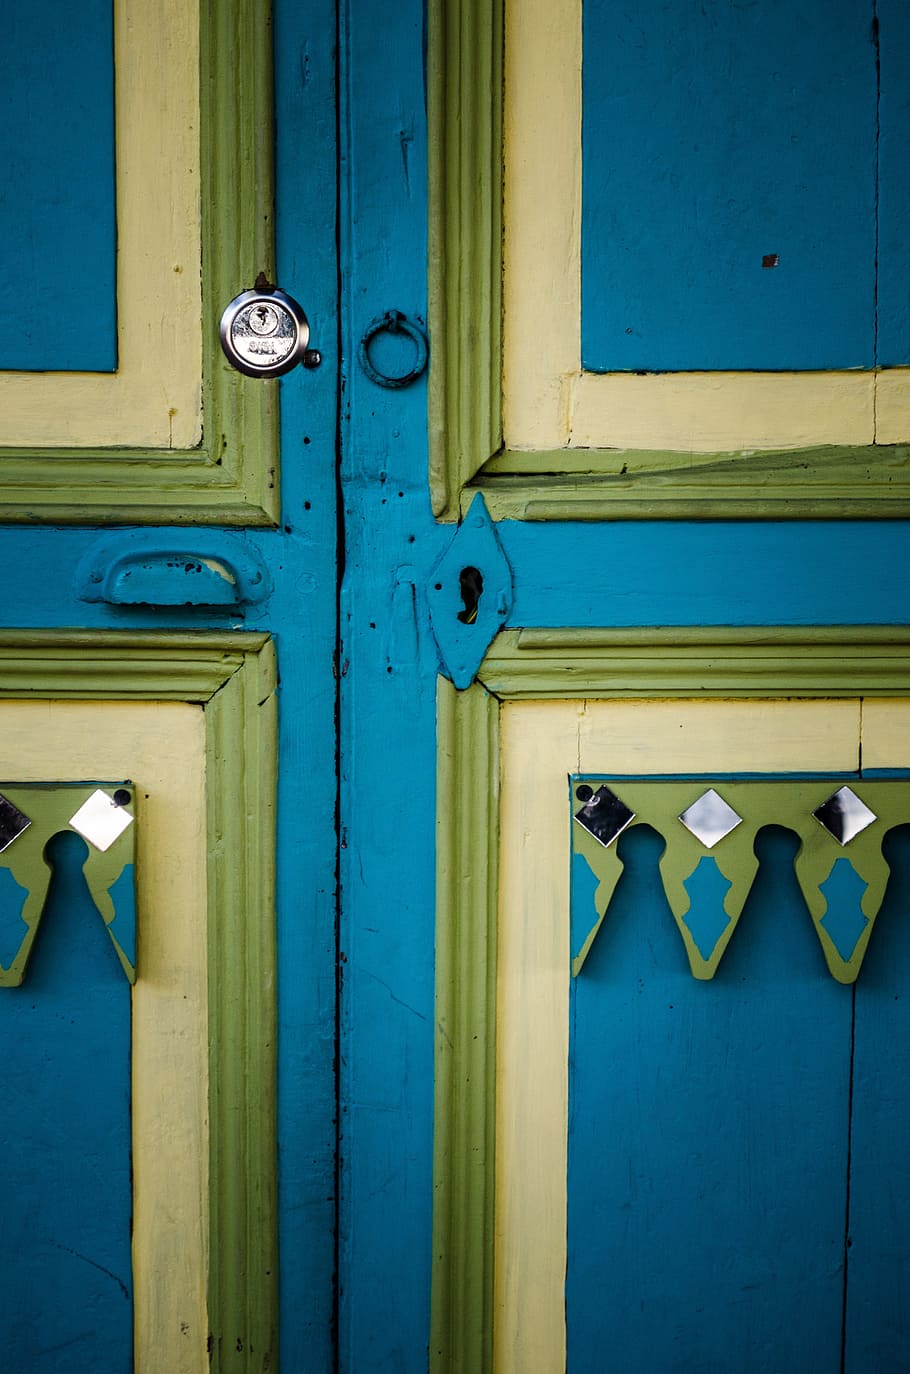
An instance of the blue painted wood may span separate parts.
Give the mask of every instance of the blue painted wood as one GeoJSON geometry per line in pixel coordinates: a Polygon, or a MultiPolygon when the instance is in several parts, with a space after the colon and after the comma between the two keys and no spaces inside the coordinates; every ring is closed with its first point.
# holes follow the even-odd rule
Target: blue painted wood
{"type": "Polygon", "coordinates": [[[77,7],[60,0],[38,5],[16,0],[4,6],[4,36],[0,72],[0,121],[3,127],[4,169],[0,203],[0,370],[111,371],[116,367],[116,235],[114,161],[113,0],[86,0],[77,7]]]}
{"type": "Polygon", "coordinates": [[[717,978],[707,984],[691,979],[683,946],[663,896],[657,865],[663,842],[649,827],[639,827],[619,840],[626,867],[583,973],[573,981],[571,1013],[567,1306],[569,1374],[612,1368],[631,1374],[747,1371],[751,1374],[838,1369],[840,1356],[852,994],[829,978],[791,870],[796,838],[774,827],[759,835],[760,872],[717,978]]]}
{"type": "MultiPolygon", "coordinates": [[[[582,356],[588,370],[816,369],[873,365],[875,342],[877,52],[869,36],[874,0],[763,0],[762,4],[653,0],[631,6],[612,0],[585,0],[583,101],[582,356]]],[[[892,142],[891,179],[905,180],[896,165],[909,128],[905,122],[892,142]]]]}
{"type": "Polygon", "coordinates": [[[906,80],[910,66],[910,11],[903,0],[875,0],[880,36],[879,177],[878,316],[878,362],[886,366],[906,363],[910,354],[910,188],[906,174],[906,154],[910,124],[910,83],[906,80]]]}
{"type": "Polygon", "coordinates": [[[856,1020],[851,1145],[852,1155],[844,1370],[849,1374],[863,1374],[869,1370],[899,1370],[907,1366],[907,1295],[910,1282],[910,1166],[906,1146],[910,1109],[910,1047],[907,1034],[908,990],[910,983],[910,826],[896,829],[885,841],[884,853],[893,871],[856,989],[856,1020]]]}
{"type": "Polygon", "coordinates": [[[671,522],[554,524],[503,522],[497,530],[513,573],[515,599],[509,623],[515,626],[719,625],[904,624],[910,597],[910,552],[904,523],[858,522],[692,524],[671,522]]]}
{"type": "MultiPolygon", "coordinates": [[[[554,523],[504,521],[496,528],[514,577],[515,599],[508,626],[750,625],[905,624],[910,600],[910,548],[902,522],[554,523]]],[[[97,530],[20,527],[0,530],[6,566],[15,570],[17,595],[3,607],[7,626],[220,626],[235,623],[251,628],[279,627],[283,616],[312,617],[317,593],[321,610],[327,598],[323,559],[330,539],[325,486],[332,473],[314,445],[328,441],[322,428],[323,393],[303,371],[282,381],[289,424],[286,521],[291,533],[247,530],[242,539],[275,580],[271,594],[240,621],[233,608],[120,607],[82,602],[77,594],[76,569],[97,542],[97,530]]],[[[406,568],[422,589],[451,536],[451,528],[423,524],[416,506],[393,564],[406,568]]],[[[393,476],[387,473],[378,502],[400,503],[393,476]]],[[[160,540],[187,539],[186,528],[161,527],[160,540]]],[[[416,599],[418,620],[428,632],[423,592],[416,599]]],[[[237,533],[224,531],[224,550],[230,550],[237,533]]],[[[138,548],[145,533],[135,530],[138,548]]]]}
{"type": "Polygon", "coordinates": [[[338,390],[336,212],[335,6],[332,0],[277,0],[275,11],[276,166],[279,200],[276,220],[278,281],[302,301],[324,361],[316,372],[298,369],[281,380],[282,528],[243,536],[252,558],[266,566],[274,589],[268,600],[247,609],[247,622],[270,630],[277,637],[280,675],[279,707],[278,890],[280,1368],[318,1374],[334,1367],[336,1147],[335,1040],[337,875],[336,796],[336,455],[338,390]]]}
{"type": "MultiPolygon", "coordinates": [[[[426,495],[425,385],[387,394],[367,382],[356,365],[356,346],[370,320],[394,308],[425,319],[425,135],[422,82],[422,12],[415,0],[379,12],[369,0],[352,0],[342,23],[342,182],[352,178],[341,213],[344,372],[340,406],[346,548],[337,677],[341,692],[340,875],[335,872],[335,477],[338,286],[335,272],[334,19],[328,0],[304,6],[278,0],[276,15],[278,279],[304,302],[325,361],[318,373],[295,372],[282,381],[283,527],[239,536],[273,580],[268,597],[247,608],[115,606],[80,602],[73,572],[98,538],[93,530],[0,530],[3,565],[16,571],[16,595],[3,606],[6,625],[265,628],[277,635],[280,662],[279,941],[282,1360],[308,1373],[333,1367],[335,894],[341,886],[341,1229],[339,1239],[338,1365],[347,1371],[424,1371],[426,1363],[431,1195],[434,896],[435,653],[424,588],[453,531],[433,525],[426,495]]],[[[497,530],[516,578],[512,625],[904,622],[910,584],[905,528],[896,522],[840,525],[706,524],[533,525],[504,522],[497,530]]],[[[680,1079],[689,1069],[677,1013],[706,1035],[720,1081],[757,1083],[770,1063],[771,1096],[717,1107],[718,1131],[729,1129],[732,1184],[706,1197],[722,1222],[741,1191],[754,1217],[768,1176],[791,1188],[795,1169],[783,1137],[777,1174],[752,1167],[768,1114],[778,1123],[784,1095],[801,1098],[802,1082],[772,1076],[783,1068],[739,1006],[755,967],[760,1001],[768,987],[770,952],[752,948],[747,913],[714,984],[733,1048],[725,1065],[704,1001],[649,1004],[680,1079]]],[[[843,1083],[842,989],[831,987],[808,919],[781,938],[802,941],[794,966],[802,975],[815,964],[833,1002],[804,1033],[784,1016],[797,1073],[843,1083]]],[[[820,1312],[840,1278],[828,1221],[819,1242],[831,1255],[831,1273],[798,1280],[820,1312]]],[[[713,1297],[729,1297],[732,1326],[751,1295],[730,1292],[726,1249],[713,1297]]],[[[678,1202],[667,1223],[686,1230],[686,1257],[703,1217],[678,1202]]],[[[681,941],[665,908],[663,934],[690,988],[681,941]]],[[[683,1114],[683,1094],[671,1074],[666,1102],[654,1101],[654,1112],[683,1114]]],[[[779,1277],[764,1287],[767,1306],[790,1302],[779,1277]]],[[[825,1144],[818,1163],[834,1178],[841,1158],[825,1144]]],[[[823,1083],[804,1109],[826,1120],[823,1083]]],[[[606,1273],[631,1286],[623,1251],[606,1273]]],[[[744,1243],[733,1237],[734,1271],[748,1267],[744,1243]]],[[[653,1178],[667,1180],[673,1160],[657,1155],[653,1178]]],[[[771,291],[784,257],[778,270],[763,271],[761,290],[771,291]]],[[[653,1039],[645,1017],[623,1023],[653,1039]]],[[[786,1223],[772,1206],[778,1240],[786,1223]]],[[[768,1022],[779,1006],[767,991],[768,1022]]]]}
{"type": "Polygon", "coordinates": [[[376,1374],[424,1374],[427,1364],[431,1243],[434,1002],[435,733],[436,649],[429,627],[424,587],[453,531],[433,525],[427,491],[426,390],[423,378],[402,392],[385,391],[369,381],[356,363],[357,345],[370,321],[391,308],[426,319],[426,142],[423,79],[423,12],[416,0],[378,8],[372,0],[353,0],[342,12],[343,162],[352,175],[342,213],[345,378],[342,402],[342,472],[346,545],[341,605],[342,767],[340,799],[342,911],[341,1197],[339,1332],[339,1368],[376,1374]]]}
{"type": "Polygon", "coordinates": [[[511,572],[500,545],[482,495],[478,494],[431,575],[427,591],[430,620],[445,673],[460,690],[470,686],[491,643],[507,618],[512,602],[511,572]]]}
{"type": "Polygon", "coordinates": [[[132,1369],[130,1054],[130,989],[81,872],[88,845],[71,832],[50,841],[55,866],[42,923],[31,958],[26,983],[0,996],[0,1037],[4,1066],[3,1128],[0,1132],[0,1172],[4,1191],[0,1289],[5,1367],[51,1374],[128,1374],[132,1369]]]}
{"type": "Polygon", "coordinates": [[[93,545],[77,567],[73,581],[79,597],[86,601],[106,601],[115,605],[175,605],[220,606],[238,609],[264,599],[272,586],[265,564],[253,554],[247,542],[240,536],[197,531],[174,533],[163,542],[159,530],[131,531],[106,536],[93,545]]]}

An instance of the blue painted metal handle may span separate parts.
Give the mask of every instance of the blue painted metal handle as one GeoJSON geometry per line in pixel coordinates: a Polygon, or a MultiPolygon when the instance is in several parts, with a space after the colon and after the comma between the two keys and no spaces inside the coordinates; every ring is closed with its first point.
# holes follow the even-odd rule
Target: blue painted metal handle
{"type": "Polygon", "coordinates": [[[401,389],[413,383],[425,370],[428,358],[428,343],[424,331],[400,311],[391,310],[371,321],[358,346],[358,359],[366,376],[377,385],[389,389],[401,389]],[[370,356],[370,344],[377,335],[386,331],[393,334],[403,333],[412,340],[416,347],[416,357],[410,371],[398,376],[385,374],[377,369],[370,356]]]}

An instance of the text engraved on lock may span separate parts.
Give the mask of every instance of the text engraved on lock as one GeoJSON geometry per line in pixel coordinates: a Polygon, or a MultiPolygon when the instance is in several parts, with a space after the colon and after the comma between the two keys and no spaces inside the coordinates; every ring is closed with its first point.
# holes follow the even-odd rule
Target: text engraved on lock
{"type": "Polygon", "coordinates": [[[268,366],[285,362],[296,349],[298,338],[298,329],[296,321],[290,311],[280,304],[273,305],[262,302],[252,302],[237,313],[231,325],[230,338],[238,356],[253,365],[268,366]]]}
{"type": "Polygon", "coordinates": [[[220,330],[221,343],[226,357],[235,368],[248,375],[268,378],[280,376],[302,362],[307,366],[315,366],[319,359],[315,351],[308,351],[309,327],[305,314],[299,304],[284,292],[267,284],[260,289],[258,282],[257,288],[242,293],[229,303],[222,316],[220,330]]]}

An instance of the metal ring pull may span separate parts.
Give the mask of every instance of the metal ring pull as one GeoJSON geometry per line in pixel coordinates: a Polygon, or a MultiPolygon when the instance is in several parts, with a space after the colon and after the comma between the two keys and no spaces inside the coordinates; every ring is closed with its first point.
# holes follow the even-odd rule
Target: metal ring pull
{"type": "Polygon", "coordinates": [[[358,349],[358,359],[365,374],[375,384],[388,389],[401,389],[413,383],[425,370],[428,357],[428,343],[424,331],[399,310],[390,310],[370,323],[361,340],[358,349]],[[370,344],[382,332],[406,335],[416,346],[416,356],[410,371],[398,376],[388,375],[378,370],[370,357],[370,344]]]}

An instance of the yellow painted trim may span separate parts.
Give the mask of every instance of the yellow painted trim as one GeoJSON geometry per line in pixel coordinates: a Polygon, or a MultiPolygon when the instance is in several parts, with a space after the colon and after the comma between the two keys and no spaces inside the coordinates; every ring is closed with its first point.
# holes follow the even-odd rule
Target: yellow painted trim
{"type": "Polygon", "coordinates": [[[566,1159],[567,1155],[569,932],[566,774],[580,769],[579,736],[583,702],[505,703],[501,710],[500,879],[497,1011],[493,1365],[496,1374],[554,1374],[565,1370],[566,1159]]]}
{"type": "MultiPolygon", "coordinates": [[[[830,445],[863,446],[875,442],[875,373],[841,371],[800,373],[736,372],[655,374],[649,375],[580,373],[565,379],[569,403],[569,429],[563,443],[570,448],[617,447],[703,453],[761,449],[775,450],[830,445]]],[[[909,394],[910,371],[903,379],[909,394]]]]}
{"type": "Polygon", "coordinates": [[[862,760],[864,770],[910,768],[910,713],[907,702],[902,699],[886,698],[864,699],[862,715],[862,760]]]}
{"type": "MultiPolygon", "coordinates": [[[[497,1013],[497,1040],[494,1367],[497,1374],[564,1374],[566,1357],[564,1294],[566,1255],[566,1202],[570,956],[569,939],[569,823],[566,779],[568,773],[850,771],[859,766],[861,702],[847,699],[835,701],[507,701],[501,708],[501,840],[497,1013]]],[[[910,753],[910,701],[871,703],[882,748],[900,724],[906,752],[910,753]]]]}
{"type": "Polygon", "coordinates": [[[134,1374],[203,1374],[207,1371],[208,1187],[208,1100],[205,763],[204,712],[202,706],[175,702],[124,703],[120,702],[5,701],[0,702],[0,776],[26,781],[131,777],[138,782],[137,880],[139,888],[138,979],[133,991],[133,1058],[132,1081],[134,1205],[133,1256],[135,1341],[134,1374]]]}
{"type": "Polygon", "coordinates": [[[0,372],[0,404],[3,443],[8,446],[193,448],[201,441],[202,336],[199,110],[199,0],[115,0],[115,78],[118,263],[117,267],[118,369],[114,374],[0,372]]]}
{"type": "Polygon", "coordinates": [[[688,452],[716,452],[899,443],[910,441],[910,369],[818,373],[732,372],[647,375],[582,373],[580,359],[581,283],[581,183],[582,55],[581,0],[506,0],[503,422],[506,449],[625,448],[688,452]]]}

